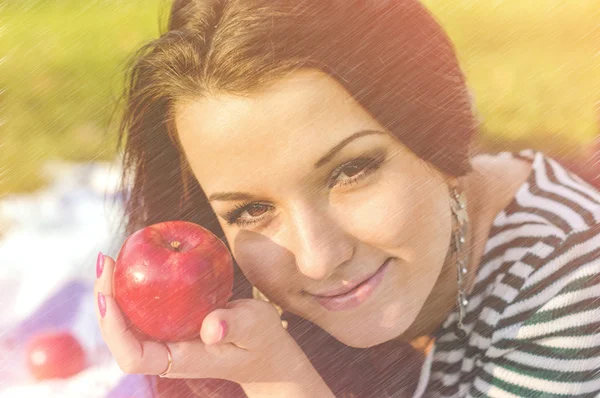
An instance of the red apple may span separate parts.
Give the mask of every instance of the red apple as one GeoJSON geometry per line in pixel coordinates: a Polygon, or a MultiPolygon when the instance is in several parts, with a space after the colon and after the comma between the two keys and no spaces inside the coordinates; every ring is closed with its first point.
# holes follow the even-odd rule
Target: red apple
{"type": "Polygon", "coordinates": [[[152,225],[135,232],[125,240],[116,260],[113,278],[113,288],[114,296],[120,308],[133,326],[133,330],[141,337],[148,337],[160,341],[185,341],[198,337],[202,322],[208,313],[225,306],[232,294],[233,282],[233,260],[226,245],[207,229],[193,223],[182,221],[170,221],[152,225]]]}
{"type": "Polygon", "coordinates": [[[43,380],[57,378],[68,378],[87,368],[85,352],[76,338],[69,331],[49,330],[33,335],[27,345],[27,365],[34,378],[40,381],[43,380]]]}

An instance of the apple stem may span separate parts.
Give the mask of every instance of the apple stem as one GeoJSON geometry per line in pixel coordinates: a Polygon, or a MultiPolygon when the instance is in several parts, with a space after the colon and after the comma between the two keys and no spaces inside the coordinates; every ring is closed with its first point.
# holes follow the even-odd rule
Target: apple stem
{"type": "Polygon", "coordinates": [[[172,246],[175,250],[179,249],[179,247],[181,244],[181,242],[177,241],[172,241],[171,244],[171,248],[172,246]]]}

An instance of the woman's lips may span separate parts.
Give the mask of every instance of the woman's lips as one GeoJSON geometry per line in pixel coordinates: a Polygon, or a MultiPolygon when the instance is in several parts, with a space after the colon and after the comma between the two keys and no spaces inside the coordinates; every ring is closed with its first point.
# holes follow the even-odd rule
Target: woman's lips
{"type": "Polygon", "coordinates": [[[323,296],[314,295],[313,297],[325,308],[331,311],[338,311],[347,310],[356,307],[361,304],[369,298],[382,280],[386,271],[389,267],[390,259],[388,259],[372,276],[347,292],[339,295],[323,296]]]}

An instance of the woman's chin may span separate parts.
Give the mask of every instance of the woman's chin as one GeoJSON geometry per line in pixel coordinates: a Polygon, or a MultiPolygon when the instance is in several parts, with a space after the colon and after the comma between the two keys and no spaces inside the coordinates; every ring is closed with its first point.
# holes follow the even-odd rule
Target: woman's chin
{"type": "Polygon", "coordinates": [[[367,328],[363,327],[351,328],[345,328],[345,330],[327,330],[335,339],[348,346],[355,348],[367,348],[375,346],[397,338],[401,336],[404,330],[399,328],[379,327],[367,328]]]}

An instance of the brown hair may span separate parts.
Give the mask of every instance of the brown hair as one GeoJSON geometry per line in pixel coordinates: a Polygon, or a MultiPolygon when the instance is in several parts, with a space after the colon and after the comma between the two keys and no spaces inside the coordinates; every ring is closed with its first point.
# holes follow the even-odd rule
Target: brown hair
{"type": "MultiPolygon", "coordinates": [[[[120,126],[119,148],[125,140],[123,162],[123,189],[126,194],[126,230],[128,234],[148,225],[169,220],[186,220],[203,225],[225,241],[223,233],[202,189],[190,171],[178,141],[173,121],[174,104],[178,101],[199,97],[208,92],[249,93],[262,85],[300,68],[317,68],[336,78],[361,105],[389,131],[418,156],[443,172],[458,177],[470,172],[470,144],[477,127],[464,77],[449,39],[431,14],[416,0],[175,0],[172,5],[167,30],[136,52],[128,69],[124,113],[120,126]]],[[[399,380],[414,382],[415,376],[404,378],[399,375],[411,374],[397,352],[395,366],[388,367],[399,376],[379,379],[384,373],[376,371],[373,363],[388,363],[380,357],[374,362],[366,360],[371,354],[389,351],[390,347],[359,350],[344,346],[313,325],[293,317],[290,330],[336,394],[364,392],[357,396],[382,396],[399,380]]],[[[249,296],[249,284],[236,266],[236,293],[238,297],[249,296]]],[[[416,364],[415,355],[405,343],[403,350],[416,364]]],[[[164,396],[176,397],[175,389],[164,396]]],[[[163,378],[159,384],[168,384],[163,378]]]]}

